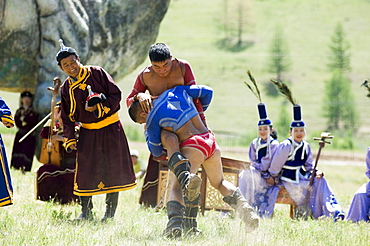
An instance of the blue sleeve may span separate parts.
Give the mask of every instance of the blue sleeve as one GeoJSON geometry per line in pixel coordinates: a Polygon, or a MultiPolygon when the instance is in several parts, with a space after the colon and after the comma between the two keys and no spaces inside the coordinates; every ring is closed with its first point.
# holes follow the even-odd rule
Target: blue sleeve
{"type": "Polygon", "coordinates": [[[148,148],[152,155],[157,157],[161,155],[163,151],[163,147],[161,143],[161,135],[160,137],[161,132],[161,128],[159,124],[153,124],[153,121],[147,128],[145,131],[145,135],[148,148]]]}
{"type": "Polygon", "coordinates": [[[14,120],[10,109],[2,98],[0,96],[0,118],[5,120],[14,124],[14,120]]]}
{"type": "Polygon", "coordinates": [[[199,98],[204,111],[208,108],[212,99],[213,95],[213,90],[211,87],[203,85],[192,85],[190,86],[184,86],[184,88],[189,95],[193,98],[199,98]]]}

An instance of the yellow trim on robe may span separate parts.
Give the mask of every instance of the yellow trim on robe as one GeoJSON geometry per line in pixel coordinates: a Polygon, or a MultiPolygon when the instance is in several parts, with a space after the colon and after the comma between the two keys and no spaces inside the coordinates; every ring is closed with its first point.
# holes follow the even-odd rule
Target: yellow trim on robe
{"type": "MultiPolygon", "coordinates": [[[[1,146],[0,147],[0,162],[4,178],[4,179],[6,186],[7,191],[9,195],[9,196],[4,198],[0,200],[0,206],[8,205],[13,203],[12,200],[13,193],[11,189],[10,188],[8,177],[6,171],[6,166],[5,168],[6,163],[3,154],[3,150],[1,146]]],[[[5,149],[4,150],[5,152],[5,149]]]]}
{"type": "Polygon", "coordinates": [[[69,87],[70,106],[69,115],[69,119],[73,122],[75,122],[75,120],[73,116],[75,112],[76,108],[76,103],[73,91],[77,88],[84,90],[86,89],[86,85],[85,82],[90,76],[90,72],[88,67],[82,66],[79,73],[78,78],[78,80],[74,82],[73,81],[70,77],[68,77],[69,87]]]}
{"type": "Polygon", "coordinates": [[[77,182],[76,183],[78,168],[78,162],[76,162],[76,169],[74,177],[74,187],[73,194],[79,196],[90,196],[94,195],[111,193],[128,190],[136,187],[137,185],[136,181],[133,183],[119,186],[105,187],[103,183],[101,182],[98,184],[97,189],[89,190],[79,190],[77,182]]]}
{"type": "Polygon", "coordinates": [[[14,125],[15,123],[12,115],[3,115],[3,117],[1,117],[2,122],[3,120],[10,123],[14,125]]]}
{"type": "Polygon", "coordinates": [[[69,139],[68,141],[66,137],[64,140],[65,141],[62,145],[65,149],[66,151],[71,145],[76,144],[77,144],[77,140],[75,139],[69,139]]]}
{"type": "Polygon", "coordinates": [[[100,129],[112,124],[118,121],[119,121],[119,116],[118,112],[117,112],[112,115],[98,122],[92,123],[82,123],[81,121],[81,126],[86,129],[92,130],[95,129],[100,129]]]}
{"type": "Polygon", "coordinates": [[[12,199],[11,201],[11,197],[7,197],[1,200],[7,199],[7,200],[3,202],[0,200],[0,207],[11,204],[13,204],[12,199]]]}
{"type": "Polygon", "coordinates": [[[75,187],[73,193],[74,195],[81,196],[90,196],[94,195],[111,193],[128,190],[136,187],[137,185],[136,181],[135,183],[129,184],[122,186],[112,187],[93,189],[95,190],[78,190],[77,185],[75,182],[75,187]]]}

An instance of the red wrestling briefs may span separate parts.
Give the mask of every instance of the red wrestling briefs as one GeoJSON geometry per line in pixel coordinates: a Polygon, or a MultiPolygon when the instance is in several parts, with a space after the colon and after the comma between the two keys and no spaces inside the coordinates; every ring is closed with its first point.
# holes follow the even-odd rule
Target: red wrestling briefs
{"type": "Polygon", "coordinates": [[[188,147],[195,148],[201,151],[206,157],[206,159],[208,158],[215,152],[216,148],[216,144],[215,140],[214,135],[208,132],[200,134],[194,135],[191,137],[187,139],[180,144],[180,149],[184,147],[188,147]]]}

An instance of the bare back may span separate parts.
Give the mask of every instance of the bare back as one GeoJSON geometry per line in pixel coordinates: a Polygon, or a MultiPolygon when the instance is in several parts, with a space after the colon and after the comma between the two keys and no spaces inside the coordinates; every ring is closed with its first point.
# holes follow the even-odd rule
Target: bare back
{"type": "MultiPolygon", "coordinates": [[[[179,129],[175,134],[176,134],[178,138],[180,143],[193,136],[197,134],[201,134],[209,131],[208,130],[207,128],[206,128],[201,120],[199,115],[196,115],[179,129]]],[[[166,128],[163,129],[173,132],[172,128],[171,128],[166,127],[166,128]]]]}

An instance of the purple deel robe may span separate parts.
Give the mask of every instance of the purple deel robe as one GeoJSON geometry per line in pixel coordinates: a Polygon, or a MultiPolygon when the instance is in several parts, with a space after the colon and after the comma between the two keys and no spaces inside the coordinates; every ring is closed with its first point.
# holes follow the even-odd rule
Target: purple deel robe
{"type": "MultiPolygon", "coordinates": [[[[315,178],[310,196],[307,205],[312,209],[313,217],[317,219],[319,217],[324,216],[338,218],[338,216],[344,216],[343,210],[337,202],[333,193],[325,178],[323,177],[320,179],[315,178]]],[[[281,180],[282,185],[285,187],[291,197],[295,202],[297,206],[305,205],[305,199],[309,184],[310,174],[313,168],[313,161],[312,152],[309,144],[305,141],[303,141],[303,154],[294,153],[291,162],[299,162],[303,163],[301,167],[307,174],[303,175],[299,172],[297,182],[287,180],[281,180]]],[[[300,143],[287,139],[281,142],[272,160],[269,170],[270,174],[274,177],[278,176],[284,166],[287,162],[289,157],[292,153],[291,151],[300,144],[300,143]],[[294,147],[292,146],[294,142],[294,147]]]]}
{"type": "Polygon", "coordinates": [[[269,186],[264,178],[262,178],[262,172],[266,172],[270,166],[270,164],[272,157],[275,153],[279,145],[278,141],[271,138],[269,138],[270,143],[268,145],[266,141],[261,141],[259,137],[252,141],[248,152],[251,166],[249,170],[243,170],[239,175],[239,186],[240,190],[248,202],[250,204],[257,210],[260,217],[272,218],[273,213],[279,189],[277,186],[269,186]]]}
{"type": "MultiPolygon", "coordinates": [[[[356,192],[352,200],[346,220],[350,220],[354,222],[362,221],[370,221],[370,181],[368,182],[363,184],[356,192]]],[[[366,160],[367,170],[365,174],[370,180],[370,148],[368,148],[367,151],[366,160]]]]}

